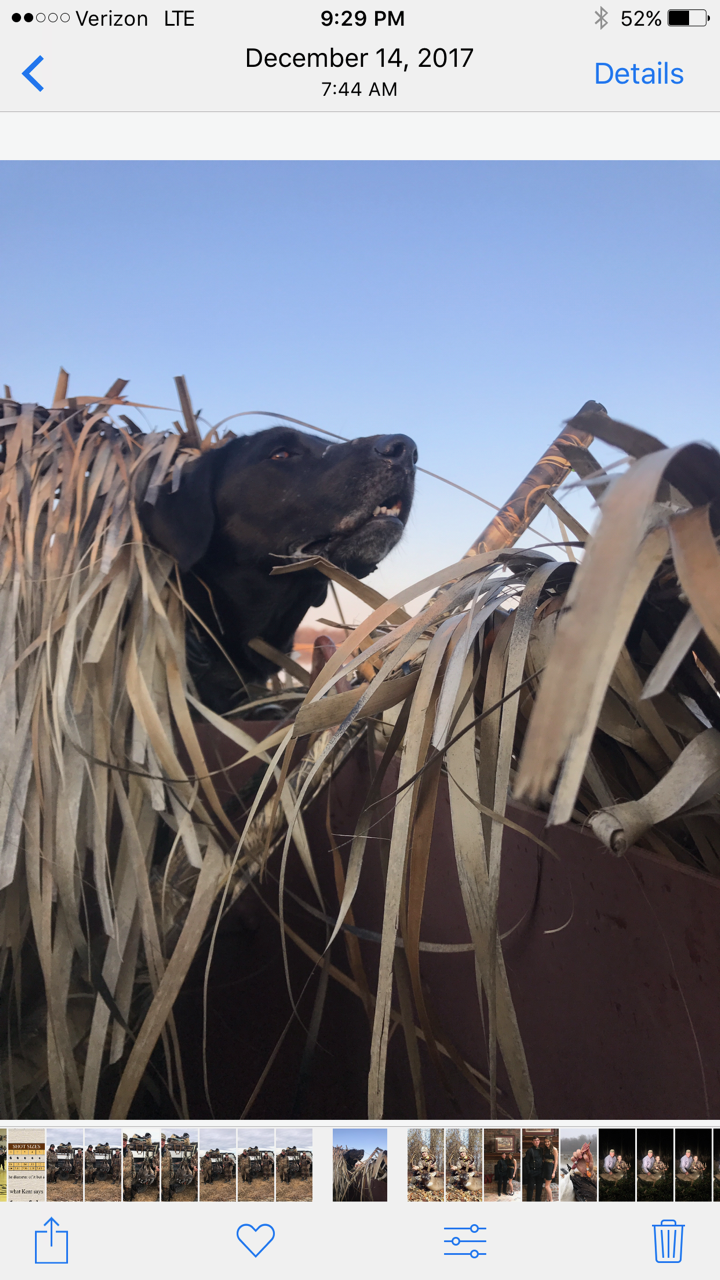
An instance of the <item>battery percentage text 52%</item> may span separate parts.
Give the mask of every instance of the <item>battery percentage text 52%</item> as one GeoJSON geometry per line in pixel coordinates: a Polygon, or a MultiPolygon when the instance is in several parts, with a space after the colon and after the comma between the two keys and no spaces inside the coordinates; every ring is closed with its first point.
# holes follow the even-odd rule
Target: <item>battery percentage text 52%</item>
{"type": "Polygon", "coordinates": [[[636,11],[626,10],[622,12],[622,25],[627,26],[646,27],[662,25],[662,19],[659,11],[636,11]]]}

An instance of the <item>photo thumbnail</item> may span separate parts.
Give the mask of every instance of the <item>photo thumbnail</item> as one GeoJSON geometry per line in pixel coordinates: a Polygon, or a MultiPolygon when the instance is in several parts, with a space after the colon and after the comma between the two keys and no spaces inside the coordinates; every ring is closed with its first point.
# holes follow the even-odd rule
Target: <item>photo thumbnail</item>
{"type": "Polygon", "coordinates": [[[604,1202],[623,1201],[635,1201],[636,1197],[635,1162],[636,1158],[636,1138],[634,1129],[620,1128],[604,1128],[599,1130],[599,1200],[604,1202]]]}
{"type": "Polygon", "coordinates": [[[198,1198],[198,1130],[193,1130],[181,1133],[161,1134],[161,1197],[163,1201],[195,1202],[198,1198]]]}
{"type": "MultiPolygon", "coordinates": [[[[40,1203],[45,1201],[47,1172],[46,1159],[46,1134],[44,1129],[28,1128],[23,1129],[9,1128],[7,1132],[7,1203],[40,1203]]],[[[78,1131],[74,1130],[74,1135],[78,1135],[78,1131]]]]}
{"type": "Polygon", "coordinates": [[[84,1153],[82,1128],[49,1128],[46,1132],[46,1199],[50,1202],[75,1202],[83,1200],[84,1153]]]}
{"type": "Polygon", "coordinates": [[[478,1129],[448,1128],[445,1133],[446,1197],[447,1201],[471,1201],[477,1202],[482,1201],[483,1171],[482,1131],[478,1129]]]}
{"type": "Polygon", "coordinates": [[[712,1131],[708,1128],[681,1128],[675,1130],[675,1202],[710,1202],[712,1198],[713,1168],[712,1159],[712,1131]]]}
{"type": "Polygon", "coordinates": [[[251,1202],[258,1201],[271,1202],[275,1200],[275,1130],[271,1128],[244,1128],[238,1130],[238,1200],[242,1202],[251,1202]]]}
{"type": "Polygon", "coordinates": [[[673,1133],[672,1129],[637,1129],[637,1201],[673,1202],[674,1198],[674,1164],[673,1133]]]}
{"type": "Polygon", "coordinates": [[[98,1127],[84,1129],[84,1194],[85,1202],[120,1202],[122,1198],[122,1174],[123,1152],[122,1133],[120,1129],[110,1129],[98,1127]]]}
{"type": "Polygon", "coordinates": [[[598,1200],[598,1135],[597,1130],[561,1128],[560,1132],[559,1193],[559,1200],[566,1202],[592,1202],[598,1200]]]}
{"type": "Polygon", "coordinates": [[[427,1129],[413,1128],[408,1131],[407,1138],[408,1181],[407,1196],[409,1202],[442,1202],[445,1197],[445,1146],[443,1129],[427,1129]]]}
{"type": "MultiPolygon", "coordinates": [[[[46,1159],[46,1134],[44,1129],[30,1128],[8,1128],[7,1133],[7,1203],[41,1203],[45,1201],[47,1172],[46,1159]]],[[[75,1141],[82,1131],[74,1130],[75,1141]]]]}
{"type": "Polygon", "coordinates": [[[0,1127],[0,1203],[5,1202],[7,1198],[7,1130],[0,1127]]]}
{"type": "Polygon", "coordinates": [[[313,1198],[313,1131],[309,1128],[282,1128],[276,1130],[275,1140],[277,1153],[276,1166],[276,1200],[280,1202],[310,1202],[313,1198]]]}
{"type": "Polygon", "coordinates": [[[558,1170],[559,1162],[559,1129],[534,1128],[522,1130],[522,1197],[524,1201],[549,1202],[557,1201],[559,1196],[558,1170]]]}
{"type": "Polygon", "coordinates": [[[350,1129],[333,1129],[333,1202],[387,1202],[388,1156],[387,1130],[370,1128],[350,1129]]]}
{"type": "Polygon", "coordinates": [[[521,1164],[522,1156],[521,1129],[507,1128],[484,1129],[484,1198],[485,1202],[521,1203],[523,1198],[521,1164]]]}
{"type": "Polygon", "coordinates": [[[152,1127],[144,1132],[130,1135],[123,1133],[123,1201],[143,1203],[159,1202],[160,1196],[162,1131],[160,1127],[152,1127]]]}
{"type": "Polygon", "coordinates": [[[237,1198],[237,1131],[233,1128],[200,1128],[199,1133],[199,1157],[200,1163],[199,1198],[200,1202],[235,1202],[237,1198]]]}

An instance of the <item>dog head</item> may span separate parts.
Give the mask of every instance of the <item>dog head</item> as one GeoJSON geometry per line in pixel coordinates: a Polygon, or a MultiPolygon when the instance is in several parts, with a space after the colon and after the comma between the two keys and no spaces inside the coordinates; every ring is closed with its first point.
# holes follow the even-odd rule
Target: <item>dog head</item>
{"type": "Polygon", "coordinates": [[[358,577],[367,576],[400,540],[412,505],[417,448],[412,438],[401,434],[364,437],[348,442],[330,442],[293,428],[277,426],[208,451],[185,466],[177,493],[162,490],[155,505],[143,504],[142,521],[154,542],[176,558],[184,573],[214,554],[268,569],[288,558],[320,554],[358,577]]]}

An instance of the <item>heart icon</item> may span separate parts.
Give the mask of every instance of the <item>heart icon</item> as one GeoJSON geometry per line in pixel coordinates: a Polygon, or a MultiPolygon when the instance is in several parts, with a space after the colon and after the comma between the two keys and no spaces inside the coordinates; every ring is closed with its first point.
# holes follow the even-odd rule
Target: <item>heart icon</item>
{"type": "Polygon", "coordinates": [[[274,1228],[269,1224],[261,1224],[256,1227],[251,1224],[246,1223],[240,1225],[237,1230],[237,1237],[240,1242],[254,1257],[258,1257],[261,1252],[270,1244],[275,1237],[274,1228]],[[254,1233],[251,1237],[250,1232],[254,1233]]]}

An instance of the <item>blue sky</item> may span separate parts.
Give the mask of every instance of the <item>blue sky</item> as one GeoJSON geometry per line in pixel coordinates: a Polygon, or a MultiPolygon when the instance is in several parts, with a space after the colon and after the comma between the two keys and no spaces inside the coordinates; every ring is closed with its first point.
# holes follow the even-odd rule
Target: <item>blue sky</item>
{"type": "MultiPolygon", "coordinates": [[[[402,430],[417,438],[422,463],[500,504],[551,440],[561,422],[589,398],[671,443],[692,437],[720,440],[718,387],[720,166],[716,163],[25,163],[0,165],[4,304],[0,313],[0,377],[21,400],[49,400],[60,363],[69,370],[75,393],[101,393],[119,376],[131,379],[128,394],[154,404],[175,406],[174,374],[185,373],[195,405],[212,422],[243,408],[278,410],[348,436],[402,430]]],[[[373,579],[380,590],[391,591],[459,557],[487,522],[488,508],[422,475],[406,538],[373,579]]],[[[150,413],[150,422],[170,425],[171,415],[150,413]]]]}
{"type": "Polygon", "coordinates": [[[368,1128],[356,1129],[342,1129],[334,1128],[333,1133],[333,1147],[340,1146],[352,1149],[364,1149],[365,1157],[370,1156],[376,1147],[387,1150],[387,1129],[374,1129],[368,1128]]]}

